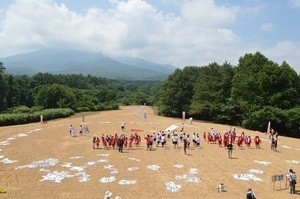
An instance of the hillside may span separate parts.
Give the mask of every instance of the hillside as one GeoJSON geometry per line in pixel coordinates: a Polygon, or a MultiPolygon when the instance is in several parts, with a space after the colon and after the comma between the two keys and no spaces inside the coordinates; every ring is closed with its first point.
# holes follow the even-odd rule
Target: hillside
{"type": "Polygon", "coordinates": [[[32,52],[3,58],[0,59],[6,68],[7,73],[15,75],[27,75],[31,76],[39,72],[57,74],[81,74],[86,75],[90,74],[96,76],[105,77],[109,79],[134,80],[144,80],[148,81],[157,80],[159,81],[167,79],[168,75],[172,74],[176,68],[172,66],[168,65],[159,64],[138,58],[122,57],[124,58],[112,58],[99,53],[71,50],[40,50],[32,52]]]}

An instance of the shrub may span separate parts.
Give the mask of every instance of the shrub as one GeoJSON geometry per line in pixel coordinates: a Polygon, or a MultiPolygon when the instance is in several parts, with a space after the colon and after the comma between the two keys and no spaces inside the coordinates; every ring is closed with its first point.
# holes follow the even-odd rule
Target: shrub
{"type": "Polygon", "coordinates": [[[40,116],[43,115],[44,120],[49,120],[58,118],[62,118],[70,116],[74,114],[74,111],[71,109],[67,108],[65,109],[46,109],[44,110],[31,113],[4,114],[0,114],[0,126],[14,125],[21,124],[29,123],[34,122],[39,122],[40,120],[40,116]]]}
{"type": "Polygon", "coordinates": [[[17,107],[13,109],[13,113],[17,114],[18,113],[29,113],[30,112],[30,108],[29,108],[26,106],[20,106],[18,107],[17,107]]]}

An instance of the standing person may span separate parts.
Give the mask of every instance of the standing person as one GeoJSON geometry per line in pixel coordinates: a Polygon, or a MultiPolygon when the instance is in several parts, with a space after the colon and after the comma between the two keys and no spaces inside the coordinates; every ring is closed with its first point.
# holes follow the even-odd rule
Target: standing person
{"type": "Polygon", "coordinates": [[[103,148],[108,150],[107,141],[105,135],[104,137],[104,133],[101,138],[102,140],[103,148]]]}
{"type": "Polygon", "coordinates": [[[134,139],[133,135],[132,134],[129,138],[129,149],[132,149],[132,143],[134,139]]]}
{"type": "Polygon", "coordinates": [[[88,126],[85,126],[83,130],[84,130],[85,136],[88,134],[89,134],[89,130],[88,126]]]}
{"type": "Polygon", "coordinates": [[[151,150],[150,145],[151,143],[149,142],[151,142],[149,134],[148,135],[144,137],[146,141],[147,149],[145,150],[151,150]]]}
{"type": "Polygon", "coordinates": [[[196,147],[198,147],[199,149],[200,145],[200,138],[198,134],[197,133],[196,139],[195,137],[196,147]]]}
{"type": "Polygon", "coordinates": [[[85,118],[83,114],[82,118],[82,122],[85,122],[85,118]]]}
{"type": "Polygon", "coordinates": [[[154,131],[153,134],[153,142],[156,142],[156,139],[157,137],[154,131]]]}
{"type": "Polygon", "coordinates": [[[180,140],[182,143],[183,139],[183,131],[181,129],[180,134],[180,140]]]}
{"type": "Polygon", "coordinates": [[[122,131],[126,130],[125,129],[125,123],[122,123],[121,128],[122,131]]]}
{"type": "Polygon", "coordinates": [[[95,142],[96,142],[97,149],[99,149],[100,141],[99,137],[97,137],[95,142]]]}
{"type": "Polygon", "coordinates": [[[147,112],[148,111],[144,110],[144,119],[147,120],[147,112]]]}
{"type": "Polygon", "coordinates": [[[174,146],[174,148],[175,150],[178,146],[178,138],[177,134],[173,134],[172,137],[172,142],[174,146]]]}
{"type": "Polygon", "coordinates": [[[122,134],[118,139],[118,142],[119,152],[123,153],[123,149],[124,139],[122,134]]]}
{"type": "MultiPolygon", "coordinates": [[[[231,141],[228,141],[227,147],[228,151],[228,156],[231,160],[232,158],[232,154],[233,146],[231,141]]],[[[230,140],[230,139],[229,138],[229,140],[230,140]]]]}
{"type": "Polygon", "coordinates": [[[242,149],[242,137],[240,136],[238,136],[237,145],[239,149],[242,149]]]}
{"type": "Polygon", "coordinates": [[[71,123],[69,127],[70,136],[71,136],[73,131],[74,131],[74,128],[71,123]]]}
{"type": "Polygon", "coordinates": [[[190,121],[191,126],[192,124],[193,118],[191,117],[189,119],[190,121]]]}
{"type": "Polygon", "coordinates": [[[153,144],[153,137],[154,136],[150,135],[150,150],[152,150],[153,144]]]}
{"type": "Polygon", "coordinates": [[[184,147],[183,145],[184,153],[184,155],[186,155],[187,145],[187,139],[185,137],[183,140],[184,147]]]}
{"type": "Polygon", "coordinates": [[[274,136],[272,136],[271,141],[271,150],[274,150],[275,139],[274,136]]]}
{"type": "Polygon", "coordinates": [[[259,137],[260,136],[256,136],[254,139],[254,142],[256,146],[256,149],[260,149],[260,145],[261,141],[259,137]]]}
{"type": "Polygon", "coordinates": [[[190,147],[190,140],[189,135],[188,133],[186,137],[187,146],[188,150],[190,147]]]}
{"type": "Polygon", "coordinates": [[[83,128],[82,125],[80,125],[79,130],[80,135],[82,136],[83,132],[83,128]]]}
{"type": "Polygon", "coordinates": [[[161,132],[159,130],[157,137],[157,143],[156,147],[159,147],[159,145],[161,141],[161,132]]]}
{"type": "Polygon", "coordinates": [[[165,148],[166,140],[166,136],[164,132],[163,131],[161,138],[162,148],[165,148]]]}
{"type": "Polygon", "coordinates": [[[170,130],[168,130],[167,135],[168,141],[171,137],[171,134],[170,130]]]}
{"type": "Polygon", "coordinates": [[[128,138],[126,134],[124,137],[124,147],[126,150],[128,143],[128,138]]]}
{"type": "Polygon", "coordinates": [[[277,137],[274,141],[274,148],[273,148],[276,153],[277,151],[277,144],[278,142],[277,137]]]}
{"type": "Polygon", "coordinates": [[[253,192],[251,188],[249,188],[246,194],[246,199],[256,199],[256,196],[254,192],[253,192]]]}
{"type": "Polygon", "coordinates": [[[290,194],[294,194],[295,192],[295,185],[297,184],[296,179],[297,181],[296,177],[297,179],[296,173],[291,169],[289,169],[289,173],[288,177],[290,190],[290,194]]]}
{"type": "Polygon", "coordinates": [[[193,133],[192,137],[192,141],[195,148],[196,146],[196,135],[197,134],[193,133]]]}
{"type": "Polygon", "coordinates": [[[246,138],[247,148],[250,149],[251,143],[251,137],[250,136],[246,136],[246,138]]]}
{"type": "Polygon", "coordinates": [[[93,149],[95,149],[96,141],[97,138],[95,134],[92,141],[93,145],[93,149]]]}

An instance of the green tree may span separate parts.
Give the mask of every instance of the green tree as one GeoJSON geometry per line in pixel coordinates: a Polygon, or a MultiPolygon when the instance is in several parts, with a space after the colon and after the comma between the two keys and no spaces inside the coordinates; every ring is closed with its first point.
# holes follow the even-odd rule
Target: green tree
{"type": "Polygon", "coordinates": [[[194,84],[198,77],[199,71],[199,67],[191,66],[190,67],[186,67],[182,70],[176,69],[174,73],[168,77],[168,80],[164,82],[159,94],[158,109],[158,113],[161,115],[167,116],[180,117],[183,110],[187,112],[190,108],[191,101],[194,94],[194,84]]]}
{"type": "Polygon", "coordinates": [[[266,96],[264,88],[261,83],[262,78],[260,78],[261,71],[266,70],[269,68],[276,68],[276,64],[269,60],[259,52],[254,53],[256,54],[247,54],[239,59],[239,61],[232,83],[231,96],[233,100],[237,103],[237,107],[241,110],[241,116],[246,118],[254,111],[258,110],[264,106],[269,97],[270,96],[266,96]]]}
{"type": "Polygon", "coordinates": [[[71,89],[68,87],[61,85],[57,84],[53,84],[51,85],[44,85],[37,88],[36,94],[34,97],[35,106],[42,106],[46,108],[74,108],[75,103],[75,96],[71,89]]]}
{"type": "Polygon", "coordinates": [[[6,68],[4,66],[3,62],[0,62],[0,74],[6,73],[5,72],[6,68]]]}
{"type": "Polygon", "coordinates": [[[3,64],[4,63],[0,62],[0,111],[2,111],[6,108],[6,104],[5,100],[6,96],[6,89],[4,76],[5,70],[6,69],[3,64]]]}
{"type": "Polygon", "coordinates": [[[234,110],[230,98],[231,85],[232,79],[234,75],[234,70],[232,66],[226,62],[221,66],[216,63],[212,63],[206,66],[200,68],[199,77],[195,85],[194,89],[195,93],[190,107],[191,107],[190,111],[196,118],[208,120],[223,121],[224,123],[224,120],[229,121],[231,120],[234,114],[234,110]]]}
{"type": "Polygon", "coordinates": [[[34,104],[32,93],[32,89],[33,90],[30,86],[30,78],[26,75],[22,75],[24,76],[20,76],[14,77],[15,86],[15,90],[16,106],[23,105],[27,106],[28,107],[32,107],[34,104]]]}
{"type": "Polygon", "coordinates": [[[12,107],[17,105],[15,100],[16,98],[15,94],[15,90],[14,79],[12,75],[7,75],[6,77],[7,81],[6,90],[6,100],[7,108],[12,108],[12,107]]]}

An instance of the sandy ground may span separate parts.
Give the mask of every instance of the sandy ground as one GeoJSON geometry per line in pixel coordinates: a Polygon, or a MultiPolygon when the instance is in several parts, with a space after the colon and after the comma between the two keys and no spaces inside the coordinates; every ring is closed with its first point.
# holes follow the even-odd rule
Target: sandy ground
{"type": "Polygon", "coordinates": [[[124,121],[126,125],[125,135],[133,134],[129,129],[139,129],[144,131],[138,134],[142,135],[163,130],[172,125],[180,126],[175,132],[179,133],[182,120],[156,116],[150,106],[127,106],[115,111],[100,112],[89,116],[85,116],[85,123],[82,123],[82,118],[78,117],[49,121],[47,125],[42,127],[39,123],[4,127],[0,127],[0,187],[5,188],[7,193],[0,194],[0,198],[65,198],[103,198],[106,191],[110,191],[114,199],[117,195],[123,199],[174,198],[194,199],[199,198],[245,198],[246,189],[251,187],[258,198],[300,198],[300,185],[296,186],[297,193],[292,195],[288,193],[285,180],[271,183],[271,175],[286,174],[290,165],[296,173],[300,174],[300,140],[279,136],[278,152],[271,151],[269,142],[263,133],[247,130],[236,127],[238,135],[243,131],[252,137],[258,135],[263,138],[261,148],[256,150],[253,144],[250,149],[239,150],[234,143],[233,159],[228,159],[227,150],[214,144],[208,144],[202,139],[203,132],[215,128],[219,133],[228,130],[228,126],[196,121],[185,121],[185,132],[191,135],[195,132],[201,134],[201,148],[191,147],[184,156],[183,150],[174,149],[169,140],[165,149],[154,147],[154,151],[147,151],[144,139],[139,149],[133,150],[125,150],[123,154],[115,150],[104,150],[101,143],[101,149],[92,149],[92,138],[94,134],[101,135],[121,133],[121,125],[124,121]],[[88,125],[90,132],[87,136],[71,137],[68,130],[71,123],[77,130],[80,124],[88,125]],[[61,179],[56,182],[44,176],[56,176],[57,173],[68,174],[68,178],[61,179]],[[249,174],[255,175],[246,180],[235,179],[234,174],[244,175],[249,174]],[[51,158],[54,162],[52,166],[45,166],[42,161],[46,162],[51,158]],[[218,189],[220,183],[224,183],[224,191],[219,194],[218,189]],[[175,183],[172,190],[168,190],[166,184],[175,183]],[[147,120],[142,117],[145,109],[147,113],[147,120]],[[100,182],[110,178],[112,182],[100,182]]]}

